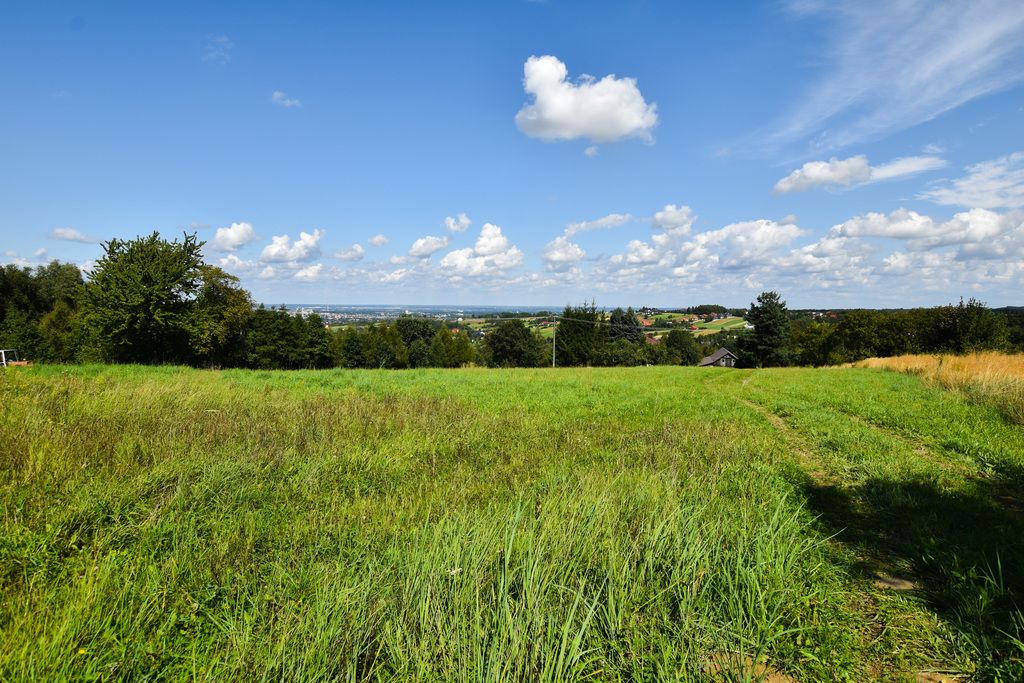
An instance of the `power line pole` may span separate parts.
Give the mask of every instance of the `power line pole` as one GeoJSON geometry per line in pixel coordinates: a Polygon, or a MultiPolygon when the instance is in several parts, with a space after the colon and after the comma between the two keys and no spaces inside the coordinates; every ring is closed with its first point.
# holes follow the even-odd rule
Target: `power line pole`
{"type": "Polygon", "coordinates": [[[553,318],[553,326],[552,349],[552,368],[556,368],[556,346],[557,328],[558,324],[557,322],[557,318],[553,318]]]}

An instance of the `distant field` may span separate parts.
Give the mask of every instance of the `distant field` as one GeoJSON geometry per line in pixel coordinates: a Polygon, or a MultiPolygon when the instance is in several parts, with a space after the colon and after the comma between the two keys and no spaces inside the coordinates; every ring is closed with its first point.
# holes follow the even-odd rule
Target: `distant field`
{"type": "Polygon", "coordinates": [[[980,680],[1024,681],[1024,432],[996,410],[908,375],[869,369],[736,370],[670,367],[589,369],[269,372],[85,366],[40,367],[0,372],[0,592],[0,680],[390,680],[514,681],[733,680],[913,680],[921,672],[943,671],[980,680]]]}
{"type": "Polygon", "coordinates": [[[741,317],[729,317],[708,322],[699,322],[694,324],[699,330],[693,333],[696,337],[715,333],[726,330],[742,329],[746,321],[741,317]]]}

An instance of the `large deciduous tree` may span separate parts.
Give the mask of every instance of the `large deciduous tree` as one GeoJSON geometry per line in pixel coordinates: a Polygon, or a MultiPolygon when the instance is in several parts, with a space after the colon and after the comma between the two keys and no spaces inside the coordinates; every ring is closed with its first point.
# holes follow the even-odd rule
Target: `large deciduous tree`
{"type": "Polygon", "coordinates": [[[191,305],[202,283],[202,244],[194,235],[185,234],[182,241],[166,241],[155,232],[148,236],[129,240],[113,239],[103,244],[105,253],[89,276],[83,298],[83,310],[88,328],[95,337],[105,357],[115,362],[160,363],[185,361],[189,355],[191,305]]]}
{"type": "Polygon", "coordinates": [[[664,340],[664,345],[671,351],[679,355],[681,365],[696,365],[701,357],[700,348],[696,341],[695,337],[688,331],[684,330],[674,329],[667,334],[664,340]]]}

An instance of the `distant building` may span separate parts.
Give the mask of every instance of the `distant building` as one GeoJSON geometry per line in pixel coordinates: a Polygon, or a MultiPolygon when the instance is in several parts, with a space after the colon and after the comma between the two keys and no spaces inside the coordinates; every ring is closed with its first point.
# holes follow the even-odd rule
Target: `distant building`
{"type": "Polygon", "coordinates": [[[716,352],[709,356],[702,359],[697,365],[701,367],[715,366],[722,367],[735,367],[737,356],[725,348],[719,348],[716,352]]]}

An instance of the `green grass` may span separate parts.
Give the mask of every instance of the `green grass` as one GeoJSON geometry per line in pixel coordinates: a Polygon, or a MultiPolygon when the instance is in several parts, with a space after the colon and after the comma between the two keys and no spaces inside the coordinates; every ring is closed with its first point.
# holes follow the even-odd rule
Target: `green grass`
{"type": "Polygon", "coordinates": [[[799,680],[912,680],[916,672],[944,669],[982,680],[1024,679],[1024,618],[1019,608],[1024,582],[1024,432],[994,411],[899,374],[860,369],[739,371],[690,368],[270,372],[86,366],[33,368],[0,373],[0,591],[0,680],[657,680],[754,680],[769,667],[799,680]],[[879,573],[910,580],[915,589],[901,592],[875,586],[879,573]]]}
{"type": "Polygon", "coordinates": [[[706,322],[695,322],[694,324],[698,329],[694,336],[700,336],[708,334],[713,334],[722,331],[729,330],[742,329],[745,324],[745,320],[741,317],[729,317],[706,322]]]}

